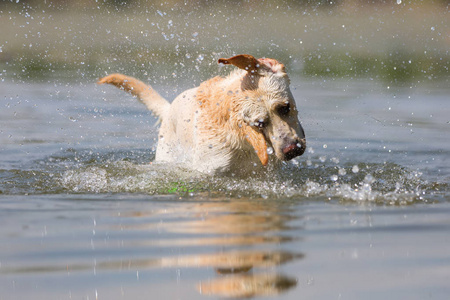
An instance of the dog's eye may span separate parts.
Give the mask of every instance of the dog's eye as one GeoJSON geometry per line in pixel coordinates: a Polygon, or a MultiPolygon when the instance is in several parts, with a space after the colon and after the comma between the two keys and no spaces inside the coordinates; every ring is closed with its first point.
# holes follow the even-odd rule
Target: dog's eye
{"type": "Polygon", "coordinates": [[[288,103],[285,105],[284,105],[277,107],[277,111],[281,116],[285,116],[289,114],[290,110],[290,104],[288,103]]]}

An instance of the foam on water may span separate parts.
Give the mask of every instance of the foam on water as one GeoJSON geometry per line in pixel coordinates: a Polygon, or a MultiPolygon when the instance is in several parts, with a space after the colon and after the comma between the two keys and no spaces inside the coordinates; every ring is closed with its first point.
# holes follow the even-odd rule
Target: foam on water
{"type": "Polygon", "coordinates": [[[228,176],[209,176],[178,167],[145,162],[154,155],[142,151],[125,152],[94,153],[90,150],[78,151],[70,149],[59,155],[37,162],[28,170],[0,170],[0,176],[3,180],[0,186],[0,191],[5,194],[88,193],[143,193],[153,195],[177,194],[190,197],[201,195],[216,197],[240,197],[286,199],[302,199],[306,198],[324,200],[354,201],[363,203],[372,202],[386,204],[403,204],[444,200],[449,188],[447,184],[427,181],[420,172],[408,169],[392,163],[371,164],[354,162],[342,164],[337,160],[327,160],[320,157],[309,157],[306,161],[301,159],[285,164],[281,170],[243,178],[228,176]]]}

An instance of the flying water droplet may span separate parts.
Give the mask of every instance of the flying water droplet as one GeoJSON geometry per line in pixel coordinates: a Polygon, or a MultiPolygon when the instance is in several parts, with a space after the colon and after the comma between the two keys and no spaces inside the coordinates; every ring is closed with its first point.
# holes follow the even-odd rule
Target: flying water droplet
{"type": "Polygon", "coordinates": [[[201,63],[204,59],[204,55],[200,54],[201,55],[198,55],[197,59],[196,59],[198,63],[201,63]]]}
{"type": "Polygon", "coordinates": [[[374,177],[370,174],[367,174],[364,179],[364,182],[370,184],[374,182],[375,181],[374,177]]]}

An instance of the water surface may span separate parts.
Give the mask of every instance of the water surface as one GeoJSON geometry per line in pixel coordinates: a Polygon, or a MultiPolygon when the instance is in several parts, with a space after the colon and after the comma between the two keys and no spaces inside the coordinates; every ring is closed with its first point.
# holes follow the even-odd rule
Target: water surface
{"type": "MultiPolygon", "coordinates": [[[[382,298],[409,299],[445,299],[449,292],[450,214],[449,121],[448,85],[439,82],[394,86],[368,79],[347,81],[298,78],[293,76],[292,86],[307,137],[308,152],[286,164],[280,172],[253,175],[247,178],[211,177],[184,169],[153,163],[157,133],[156,120],[135,99],[112,87],[98,86],[91,82],[67,83],[64,79],[40,83],[2,81],[0,120],[0,299],[182,299],[260,297],[287,299],[312,298],[378,299],[382,298]]],[[[172,98],[178,91],[191,87],[191,83],[181,83],[167,95],[172,98]]]]}

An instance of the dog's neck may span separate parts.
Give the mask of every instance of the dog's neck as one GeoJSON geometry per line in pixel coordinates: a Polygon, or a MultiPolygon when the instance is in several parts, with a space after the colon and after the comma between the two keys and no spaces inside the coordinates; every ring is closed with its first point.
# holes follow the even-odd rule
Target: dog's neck
{"type": "MultiPolygon", "coordinates": [[[[246,91],[243,91],[241,87],[242,76],[224,77],[215,77],[203,83],[198,87],[196,97],[199,107],[199,119],[197,125],[197,129],[199,132],[199,136],[203,136],[208,143],[205,147],[213,148],[215,153],[221,153],[217,157],[216,161],[221,164],[226,165],[231,163],[242,149],[246,149],[248,151],[252,151],[252,149],[245,140],[245,136],[241,132],[241,128],[246,125],[242,120],[240,113],[240,101],[245,95],[246,91]]],[[[233,75],[239,75],[237,72],[233,75]]]]}
{"type": "Polygon", "coordinates": [[[241,88],[241,77],[237,77],[230,78],[215,77],[201,84],[197,91],[197,99],[201,113],[200,116],[205,116],[201,122],[207,135],[215,135],[220,137],[225,134],[229,134],[234,130],[226,130],[239,126],[238,121],[238,103],[244,92],[241,88]]]}

